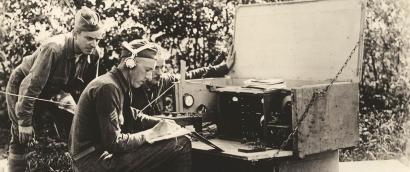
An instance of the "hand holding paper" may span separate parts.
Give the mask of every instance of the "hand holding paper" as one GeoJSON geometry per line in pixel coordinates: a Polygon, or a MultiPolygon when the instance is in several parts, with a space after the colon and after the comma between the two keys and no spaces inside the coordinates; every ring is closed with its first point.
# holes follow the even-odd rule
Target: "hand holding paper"
{"type": "Polygon", "coordinates": [[[161,120],[159,123],[152,128],[150,134],[146,137],[146,141],[149,143],[153,143],[154,142],[171,138],[173,138],[184,135],[190,133],[190,131],[181,127],[173,121],[171,120],[161,120]]]}

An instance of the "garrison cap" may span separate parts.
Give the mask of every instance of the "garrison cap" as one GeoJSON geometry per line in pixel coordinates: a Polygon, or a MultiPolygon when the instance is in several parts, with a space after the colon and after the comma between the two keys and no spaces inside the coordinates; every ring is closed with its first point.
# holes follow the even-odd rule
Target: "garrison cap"
{"type": "Polygon", "coordinates": [[[74,30],[78,32],[84,31],[89,32],[101,31],[102,29],[100,18],[98,14],[89,8],[87,7],[82,7],[75,15],[74,30]]]}

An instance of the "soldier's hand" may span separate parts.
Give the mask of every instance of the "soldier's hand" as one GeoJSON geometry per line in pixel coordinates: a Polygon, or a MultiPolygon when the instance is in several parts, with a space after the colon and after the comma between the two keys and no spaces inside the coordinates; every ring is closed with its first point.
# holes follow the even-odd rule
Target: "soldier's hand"
{"type": "Polygon", "coordinates": [[[105,168],[108,169],[113,169],[115,166],[115,161],[113,156],[114,155],[106,151],[104,151],[100,156],[98,160],[99,164],[105,168]]]}
{"type": "Polygon", "coordinates": [[[227,55],[226,60],[225,64],[226,62],[227,67],[229,70],[233,67],[235,60],[236,56],[236,52],[235,52],[233,44],[232,43],[229,49],[228,56],[227,55]]]}
{"type": "Polygon", "coordinates": [[[159,122],[145,134],[145,139],[148,143],[152,143],[152,140],[156,138],[164,136],[172,133],[176,131],[182,127],[180,126],[173,121],[171,120],[169,120],[165,119],[167,120],[162,120],[159,122]]]}
{"type": "Polygon", "coordinates": [[[171,133],[175,131],[181,127],[174,122],[175,121],[169,120],[161,120],[158,124],[153,127],[152,130],[156,136],[157,137],[163,136],[171,133]]]}
{"type": "Polygon", "coordinates": [[[74,114],[76,109],[77,108],[76,103],[71,95],[72,94],[66,94],[59,100],[57,100],[61,103],[58,106],[59,108],[68,112],[72,114],[74,114]]]}
{"type": "Polygon", "coordinates": [[[169,119],[165,119],[165,122],[169,123],[168,124],[169,129],[172,134],[173,132],[178,130],[182,128],[181,126],[177,124],[174,120],[169,119]]]}
{"type": "Polygon", "coordinates": [[[167,122],[175,125],[178,127],[180,126],[173,120],[169,119],[163,119],[167,122]]]}
{"type": "Polygon", "coordinates": [[[134,120],[138,120],[138,118],[142,115],[144,115],[144,113],[140,110],[133,107],[130,107],[132,112],[132,117],[133,115],[134,120]]]}
{"type": "Polygon", "coordinates": [[[32,140],[34,137],[34,130],[32,126],[25,127],[19,126],[18,127],[19,137],[19,141],[21,144],[25,144],[32,140]]]}

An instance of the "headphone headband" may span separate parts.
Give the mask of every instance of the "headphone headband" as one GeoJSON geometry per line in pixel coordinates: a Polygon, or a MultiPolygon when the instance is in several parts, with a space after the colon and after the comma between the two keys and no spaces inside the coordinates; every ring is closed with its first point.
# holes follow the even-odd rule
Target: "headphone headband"
{"type": "Polygon", "coordinates": [[[154,43],[147,43],[144,45],[136,49],[133,49],[129,43],[125,42],[124,43],[123,41],[122,46],[132,53],[131,57],[133,57],[137,56],[138,53],[142,51],[147,49],[154,50],[156,53],[159,50],[158,45],[154,43]]]}

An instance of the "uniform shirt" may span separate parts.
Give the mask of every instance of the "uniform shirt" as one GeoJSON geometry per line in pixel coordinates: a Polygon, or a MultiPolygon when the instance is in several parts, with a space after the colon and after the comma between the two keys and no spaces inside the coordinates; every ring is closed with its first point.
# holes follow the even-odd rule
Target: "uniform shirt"
{"type": "Polygon", "coordinates": [[[16,86],[19,86],[19,90],[17,94],[23,95],[18,98],[15,108],[15,113],[11,113],[11,119],[13,124],[18,123],[19,126],[32,126],[32,119],[35,100],[31,98],[23,97],[23,96],[38,97],[47,99],[63,90],[67,92],[71,92],[79,94],[86,84],[92,80],[95,76],[96,62],[98,58],[98,54],[95,53],[90,56],[82,55],[81,58],[89,58],[89,64],[87,61],[75,62],[74,47],[74,40],[72,32],[52,37],[43,43],[33,54],[23,58],[22,63],[12,72],[16,72],[15,76],[24,76],[16,82],[16,86]],[[83,67],[81,71],[76,69],[79,66],[83,67]],[[76,81],[80,78],[81,82],[76,81]]]}
{"type": "MultiPolygon", "coordinates": [[[[133,95],[138,95],[138,97],[133,97],[132,102],[132,106],[136,108],[141,110],[156,98],[160,95],[175,82],[179,81],[181,75],[177,74],[171,74],[167,73],[162,75],[158,84],[156,85],[146,83],[141,87],[132,91],[136,94],[133,95]]],[[[216,66],[204,67],[192,70],[186,73],[186,79],[193,79],[213,77],[221,77],[225,75],[229,72],[228,68],[224,62],[216,66]]],[[[165,111],[165,96],[154,102],[142,112],[146,114],[153,115],[158,115],[165,111]]],[[[164,94],[167,95],[172,95],[173,89],[169,90],[169,94],[164,94]]]]}
{"type": "Polygon", "coordinates": [[[137,115],[136,110],[130,107],[129,84],[119,69],[115,68],[113,70],[101,76],[94,80],[86,87],[79,100],[77,113],[74,117],[69,140],[70,153],[74,156],[79,154],[84,151],[93,146],[98,148],[99,147],[112,153],[121,152],[126,152],[136,148],[145,143],[145,135],[150,127],[151,128],[159,122],[160,119],[141,114],[137,115]],[[141,132],[133,133],[128,133],[121,128],[125,121],[135,122],[135,125],[140,127],[141,132]],[[133,115],[137,116],[135,120],[124,120],[124,119],[133,115]]]}

